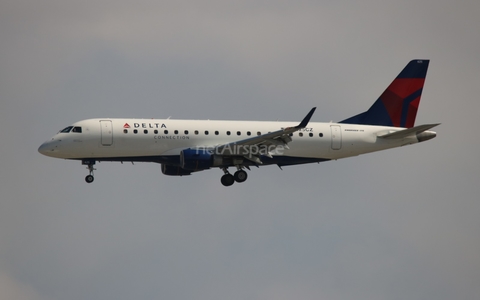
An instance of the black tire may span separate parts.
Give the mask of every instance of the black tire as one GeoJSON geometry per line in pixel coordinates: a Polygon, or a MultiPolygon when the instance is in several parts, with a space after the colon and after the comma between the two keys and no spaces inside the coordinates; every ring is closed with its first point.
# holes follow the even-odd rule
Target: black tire
{"type": "Polygon", "coordinates": [[[239,170],[234,173],[234,179],[235,181],[240,183],[246,181],[248,176],[246,172],[243,170],[239,170]]]}
{"type": "Polygon", "coordinates": [[[92,183],[94,181],[94,177],[92,175],[88,175],[85,177],[85,181],[88,183],[92,183]]]}
{"type": "Polygon", "coordinates": [[[221,183],[225,186],[229,186],[233,185],[233,184],[235,181],[234,176],[230,174],[226,174],[221,177],[221,183]]]}

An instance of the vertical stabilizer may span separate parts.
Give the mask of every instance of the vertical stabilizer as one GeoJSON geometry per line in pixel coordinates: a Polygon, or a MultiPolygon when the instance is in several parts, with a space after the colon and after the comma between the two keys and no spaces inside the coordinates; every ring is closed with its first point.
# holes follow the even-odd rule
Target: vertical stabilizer
{"type": "Polygon", "coordinates": [[[417,60],[410,61],[407,65],[370,108],[368,111],[339,122],[340,123],[400,127],[410,128],[414,126],[415,120],[421,97],[429,63],[429,60],[417,60]]]}

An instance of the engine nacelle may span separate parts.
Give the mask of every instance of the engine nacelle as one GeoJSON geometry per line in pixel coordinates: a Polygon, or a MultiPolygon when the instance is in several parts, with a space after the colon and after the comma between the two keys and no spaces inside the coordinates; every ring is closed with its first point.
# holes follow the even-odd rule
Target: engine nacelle
{"type": "Polygon", "coordinates": [[[163,174],[173,176],[181,176],[190,175],[191,173],[191,171],[185,170],[178,166],[167,165],[165,164],[161,164],[161,169],[163,174]]]}
{"type": "Polygon", "coordinates": [[[191,148],[180,151],[180,164],[181,168],[190,171],[198,171],[208,169],[213,166],[214,156],[206,149],[194,149],[191,148]]]}

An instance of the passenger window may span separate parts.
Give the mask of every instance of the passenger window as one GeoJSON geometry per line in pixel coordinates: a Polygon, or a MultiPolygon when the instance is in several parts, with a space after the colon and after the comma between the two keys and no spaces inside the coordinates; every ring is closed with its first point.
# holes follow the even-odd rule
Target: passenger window
{"type": "Polygon", "coordinates": [[[188,130],[185,130],[184,133],[186,135],[188,135],[189,131],[188,133],[188,130]]]}
{"type": "Polygon", "coordinates": [[[154,130],[154,134],[158,134],[158,130],[154,130]]]}
{"type": "Polygon", "coordinates": [[[249,131],[247,131],[247,136],[250,136],[251,134],[251,132],[249,131]]]}
{"type": "Polygon", "coordinates": [[[72,131],[72,132],[81,133],[82,131],[82,127],[74,127],[72,131]]]}
{"type": "Polygon", "coordinates": [[[261,134],[260,130],[259,132],[258,130],[257,135],[260,136],[261,134]]]}
{"type": "Polygon", "coordinates": [[[227,131],[226,134],[229,135],[232,133],[229,131],[227,131]]]}
{"type": "Polygon", "coordinates": [[[194,135],[196,135],[200,134],[199,133],[198,129],[197,131],[196,129],[194,133],[196,134],[194,135]]]}
{"type": "Polygon", "coordinates": [[[176,130],[175,129],[174,134],[178,134],[178,130],[176,130]]]}
{"type": "Polygon", "coordinates": [[[134,134],[137,134],[138,132],[138,130],[136,129],[134,129],[134,134]]]}
{"type": "Polygon", "coordinates": [[[123,132],[126,134],[128,133],[128,130],[126,129],[125,128],[123,132]]]}
{"type": "Polygon", "coordinates": [[[144,134],[148,134],[148,130],[145,129],[144,132],[144,134]]]}
{"type": "Polygon", "coordinates": [[[219,135],[219,131],[215,131],[215,135],[219,135]]]}
{"type": "Polygon", "coordinates": [[[164,130],[164,134],[168,134],[168,130],[164,130]]]}
{"type": "Polygon", "coordinates": [[[303,133],[301,131],[299,134],[300,137],[303,137],[303,133]]]}
{"type": "Polygon", "coordinates": [[[205,131],[205,135],[208,135],[209,133],[209,131],[205,131]]]}
{"type": "Polygon", "coordinates": [[[309,136],[312,137],[313,137],[313,133],[309,133],[309,136]]]}
{"type": "Polygon", "coordinates": [[[241,134],[241,132],[239,131],[237,131],[237,135],[240,136],[241,134]]]}
{"type": "Polygon", "coordinates": [[[323,137],[323,133],[319,133],[319,137],[323,137]]]}

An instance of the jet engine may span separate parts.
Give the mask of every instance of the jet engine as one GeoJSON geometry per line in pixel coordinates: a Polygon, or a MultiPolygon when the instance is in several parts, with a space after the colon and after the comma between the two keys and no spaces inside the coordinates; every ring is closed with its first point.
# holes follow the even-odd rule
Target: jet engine
{"type": "Polygon", "coordinates": [[[191,171],[196,171],[208,169],[213,166],[213,162],[214,156],[206,149],[194,149],[191,148],[180,151],[180,165],[183,169],[191,171]]]}
{"type": "Polygon", "coordinates": [[[191,171],[185,170],[178,166],[169,165],[165,164],[161,164],[161,169],[163,174],[173,176],[181,176],[190,175],[191,173],[191,171]]]}
{"type": "Polygon", "coordinates": [[[209,169],[212,167],[222,167],[231,165],[232,162],[231,159],[220,155],[216,155],[212,153],[213,151],[208,149],[202,148],[188,148],[180,152],[180,167],[191,172],[204,170],[209,169]]]}

